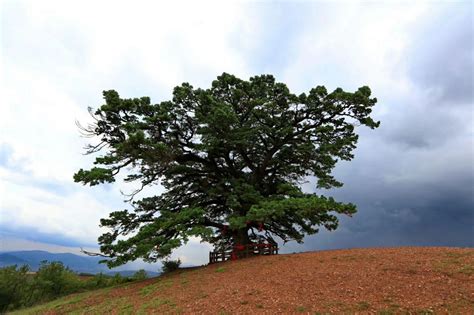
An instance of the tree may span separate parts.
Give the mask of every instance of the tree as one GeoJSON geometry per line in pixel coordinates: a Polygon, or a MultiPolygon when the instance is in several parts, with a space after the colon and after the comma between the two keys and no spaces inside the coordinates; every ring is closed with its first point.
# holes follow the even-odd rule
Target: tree
{"type": "Polygon", "coordinates": [[[135,280],[143,280],[147,278],[148,277],[147,272],[143,269],[139,269],[141,270],[136,271],[134,274],[132,278],[135,280]]]}
{"type": "Polygon", "coordinates": [[[318,188],[331,188],[343,185],[330,174],[338,160],[351,160],[359,136],[354,132],[356,126],[364,125],[374,129],[380,125],[369,116],[377,98],[370,98],[371,92],[365,85],[352,94],[339,88],[329,94],[324,86],[316,86],[307,94],[296,95],[291,93],[285,84],[276,82],[272,75],[255,76],[246,81],[225,73],[214,80],[210,89],[194,89],[188,82],[174,88],[172,100],[152,105],[149,97],[122,99],[114,89],[102,92],[106,103],[96,110],[89,109],[95,123],[81,128],[87,135],[99,137],[100,142],[87,148],[87,154],[106,153],[96,157],[94,164],[99,165],[88,170],[80,169],[74,176],[74,181],[90,185],[114,182],[119,173],[125,169],[125,182],[137,181],[141,187],[128,200],[134,209],[111,212],[108,218],[101,219],[101,225],[111,229],[98,238],[102,255],[109,257],[108,266],[116,266],[138,258],[151,262],[167,256],[193,235],[218,247],[233,244],[245,245],[262,237],[272,241],[275,235],[284,241],[293,240],[301,242],[306,234],[316,234],[320,225],[332,231],[338,227],[337,213],[351,215],[357,211],[355,205],[342,203],[321,195],[303,193],[299,185],[306,176],[316,176],[318,188]],[[134,195],[144,188],[159,183],[167,190],[163,194],[135,200],[134,195]]]}

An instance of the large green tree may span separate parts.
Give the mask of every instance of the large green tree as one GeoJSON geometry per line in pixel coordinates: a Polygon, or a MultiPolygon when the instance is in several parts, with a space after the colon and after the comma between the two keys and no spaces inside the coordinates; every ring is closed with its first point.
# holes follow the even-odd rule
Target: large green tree
{"type": "Polygon", "coordinates": [[[96,155],[95,166],[89,170],[79,170],[74,176],[75,181],[91,185],[114,182],[118,174],[125,169],[125,182],[138,181],[142,188],[160,183],[165,189],[164,193],[139,199],[129,198],[134,211],[125,210],[112,212],[109,217],[101,220],[101,225],[110,229],[99,238],[101,254],[110,258],[107,262],[109,266],[116,266],[138,258],[153,261],[167,256],[192,236],[198,236],[216,246],[247,244],[263,237],[269,239],[276,235],[284,241],[293,240],[301,242],[306,234],[316,234],[320,225],[332,231],[338,226],[337,213],[351,215],[357,211],[353,204],[341,203],[321,195],[303,193],[299,185],[308,176],[316,176],[318,188],[331,188],[343,185],[330,174],[338,160],[351,160],[358,138],[354,128],[363,124],[373,129],[380,125],[369,116],[376,101],[368,87],[361,87],[355,93],[346,92],[339,88],[329,94],[324,86],[318,86],[298,96],[291,93],[285,84],[276,82],[272,75],[255,76],[246,81],[225,73],[214,80],[210,89],[196,89],[186,82],[174,89],[172,100],[152,105],[149,97],[123,99],[113,90],[103,92],[105,103],[96,110],[89,109],[96,122],[83,129],[90,135],[96,136],[99,142],[88,147],[87,153],[96,155]]]}

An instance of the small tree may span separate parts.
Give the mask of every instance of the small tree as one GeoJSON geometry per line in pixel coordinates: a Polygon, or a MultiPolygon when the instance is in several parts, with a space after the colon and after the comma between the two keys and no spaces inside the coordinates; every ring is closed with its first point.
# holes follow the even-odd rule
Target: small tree
{"type": "Polygon", "coordinates": [[[298,96],[290,92],[285,84],[276,82],[272,75],[257,76],[245,81],[225,73],[216,79],[209,89],[195,89],[186,82],[174,89],[172,100],[153,105],[148,97],[123,99],[113,90],[104,92],[105,104],[91,113],[96,122],[83,129],[88,135],[98,137],[99,143],[88,146],[88,154],[103,152],[95,161],[96,166],[88,170],[79,170],[74,176],[75,181],[91,185],[114,182],[120,171],[130,169],[124,181],[138,181],[142,188],[160,183],[167,191],[163,194],[136,200],[130,197],[134,211],[125,210],[112,212],[109,217],[101,220],[101,225],[111,229],[99,238],[102,255],[112,258],[106,261],[109,266],[116,266],[141,257],[148,261],[154,261],[167,256],[191,236],[196,236],[217,246],[229,244],[248,244],[263,234],[271,241],[275,235],[284,241],[293,240],[302,242],[304,235],[317,233],[320,225],[332,231],[339,225],[335,213],[351,215],[357,211],[353,204],[342,203],[320,195],[303,193],[298,185],[307,176],[315,176],[319,188],[331,188],[343,185],[330,174],[338,160],[352,160],[358,137],[354,128],[361,124],[375,129],[379,124],[369,116],[376,101],[368,87],[362,87],[352,94],[339,88],[329,94],[322,85],[298,96]]]}
{"type": "Polygon", "coordinates": [[[133,279],[136,280],[143,280],[147,278],[148,276],[145,270],[143,269],[138,270],[133,276],[133,279]]]}
{"type": "Polygon", "coordinates": [[[168,273],[173,271],[178,270],[181,264],[181,260],[179,259],[175,260],[171,260],[167,259],[169,260],[163,260],[162,263],[163,263],[162,270],[163,273],[168,273]]]}
{"type": "Polygon", "coordinates": [[[28,274],[30,268],[26,265],[19,267],[17,265],[0,268],[0,313],[2,314],[9,310],[29,305],[32,292],[32,282],[28,274]]]}
{"type": "Polygon", "coordinates": [[[74,292],[82,285],[76,274],[67,267],[64,266],[62,262],[52,262],[42,261],[40,266],[35,276],[35,286],[42,299],[48,299],[62,295],[74,292]]]}

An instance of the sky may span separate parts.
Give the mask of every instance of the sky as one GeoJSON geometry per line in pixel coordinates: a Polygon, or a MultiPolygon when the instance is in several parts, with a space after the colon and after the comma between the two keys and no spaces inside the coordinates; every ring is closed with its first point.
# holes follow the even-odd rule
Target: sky
{"type": "MultiPolygon", "coordinates": [[[[281,252],[361,247],[406,246],[447,246],[474,247],[474,214],[473,3],[468,1],[380,1],[376,2],[266,1],[175,1],[166,3],[154,1],[6,1],[0,1],[0,251],[42,249],[54,252],[78,252],[80,247],[97,249],[97,237],[103,232],[98,221],[112,211],[127,208],[122,193],[133,192],[134,186],[120,182],[90,188],[73,182],[72,176],[79,168],[91,168],[93,157],[84,155],[84,146],[92,140],[81,137],[75,122],[87,123],[90,119],[86,108],[103,105],[102,90],[116,89],[122,97],[150,96],[153,104],[170,99],[173,87],[187,81],[196,87],[207,88],[218,75],[226,71],[243,79],[260,74],[273,74],[277,81],[286,83],[293,93],[300,94],[322,84],[330,90],[340,87],[349,92],[367,84],[378,101],[372,116],[382,124],[377,130],[359,129],[360,138],[353,161],[338,164],[333,174],[346,185],[336,190],[317,191],[312,177],[303,186],[304,191],[321,193],[358,206],[358,213],[352,218],[342,217],[338,230],[306,237],[304,244],[286,243],[281,252]]],[[[206,264],[210,246],[193,239],[174,254],[188,264],[206,264]]],[[[159,194],[164,190],[155,185],[148,193],[159,194]]]]}

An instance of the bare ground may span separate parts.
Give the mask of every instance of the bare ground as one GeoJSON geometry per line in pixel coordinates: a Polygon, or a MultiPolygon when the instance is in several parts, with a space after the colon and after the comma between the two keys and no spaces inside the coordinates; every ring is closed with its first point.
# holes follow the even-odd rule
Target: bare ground
{"type": "Polygon", "coordinates": [[[76,294],[20,313],[60,314],[66,313],[87,314],[161,314],[165,313],[202,314],[333,314],[474,314],[474,249],[422,247],[405,247],[400,248],[378,248],[324,251],[286,255],[264,256],[210,265],[195,269],[179,271],[165,276],[96,291],[76,294]]]}

